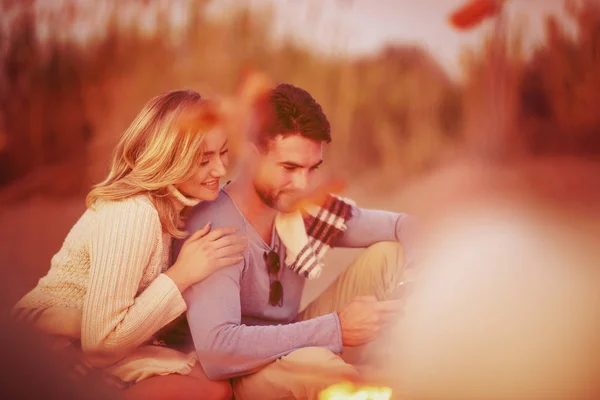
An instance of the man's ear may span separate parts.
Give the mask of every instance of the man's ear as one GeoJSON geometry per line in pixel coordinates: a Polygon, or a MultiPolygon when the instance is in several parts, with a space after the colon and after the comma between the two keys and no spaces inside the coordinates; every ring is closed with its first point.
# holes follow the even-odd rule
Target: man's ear
{"type": "Polygon", "coordinates": [[[249,142],[245,150],[245,154],[244,158],[245,160],[245,164],[248,169],[253,169],[256,165],[262,153],[260,146],[254,143],[249,142]]]}
{"type": "Polygon", "coordinates": [[[254,143],[250,143],[249,146],[250,149],[249,150],[250,153],[255,156],[259,156],[262,152],[258,145],[254,143]]]}

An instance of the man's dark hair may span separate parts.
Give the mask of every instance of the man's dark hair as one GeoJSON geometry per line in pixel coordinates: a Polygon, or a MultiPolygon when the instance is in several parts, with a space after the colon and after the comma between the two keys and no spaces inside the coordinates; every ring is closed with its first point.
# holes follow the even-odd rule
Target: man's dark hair
{"type": "Polygon", "coordinates": [[[284,136],[295,134],[299,134],[306,138],[329,143],[331,139],[330,132],[330,124],[320,105],[316,101],[307,91],[293,85],[283,83],[278,85],[265,96],[259,103],[257,107],[257,130],[253,138],[256,143],[263,146],[280,134],[284,136]]]}

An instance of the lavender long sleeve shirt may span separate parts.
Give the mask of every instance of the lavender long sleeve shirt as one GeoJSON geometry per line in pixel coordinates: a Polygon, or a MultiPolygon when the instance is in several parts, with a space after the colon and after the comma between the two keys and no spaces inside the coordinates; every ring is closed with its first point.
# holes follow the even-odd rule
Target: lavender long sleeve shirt
{"type": "MultiPolygon", "coordinates": [[[[281,260],[285,260],[285,249],[274,231],[272,237],[272,243],[267,244],[246,220],[227,193],[222,190],[216,200],[202,203],[195,207],[187,220],[187,231],[192,233],[211,222],[212,228],[235,226],[239,228],[238,234],[246,236],[248,241],[243,260],[235,265],[219,270],[203,281],[189,288],[183,295],[188,306],[187,317],[195,347],[204,371],[211,380],[219,380],[241,376],[254,372],[267,364],[300,348],[317,346],[326,348],[335,353],[342,353],[341,326],[336,312],[310,320],[296,322],[303,290],[306,279],[282,265],[278,278],[283,285],[283,306],[272,306],[268,303],[270,282],[263,255],[272,249],[278,252],[281,260]]],[[[341,234],[334,247],[366,247],[380,241],[399,241],[403,242],[412,218],[406,215],[377,210],[366,210],[355,207],[352,211],[354,216],[347,222],[347,231],[341,234]]],[[[174,244],[174,257],[178,255],[183,239],[174,244]]]]}

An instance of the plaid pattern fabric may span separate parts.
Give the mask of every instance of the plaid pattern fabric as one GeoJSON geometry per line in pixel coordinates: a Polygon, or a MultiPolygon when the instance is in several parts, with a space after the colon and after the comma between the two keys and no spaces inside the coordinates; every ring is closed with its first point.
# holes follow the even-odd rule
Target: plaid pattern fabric
{"type": "Polygon", "coordinates": [[[354,203],[350,200],[329,193],[322,206],[308,206],[300,212],[303,224],[283,226],[278,226],[278,234],[286,246],[288,257],[286,257],[286,265],[295,272],[309,279],[314,279],[320,276],[323,266],[323,257],[331,247],[337,237],[346,230],[346,223],[352,216],[352,207],[354,203]],[[298,232],[290,232],[290,230],[299,229],[302,225],[305,230],[305,234],[298,235],[298,232]],[[294,247],[300,249],[297,253],[293,252],[294,247]],[[300,239],[304,242],[299,244],[300,239]]]}
{"type": "MultiPolygon", "coordinates": [[[[109,388],[123,390],[132,386],[136,382],[126,382],[108,373],[102,369],[95,367],[85,360],[81,346],[80,341],[70,338],[45,335],[45,339],[49,340],[52,353],[56,355],[57,360],[67,366],[67,377],[75,383],[81,385],[88,384],[92,387],[105,386],[109,388]]],[[[22,308],[14,310],[12,314],[16,322],[33,328],[36,322],[45,309],[43,308],[22,308]]]]}

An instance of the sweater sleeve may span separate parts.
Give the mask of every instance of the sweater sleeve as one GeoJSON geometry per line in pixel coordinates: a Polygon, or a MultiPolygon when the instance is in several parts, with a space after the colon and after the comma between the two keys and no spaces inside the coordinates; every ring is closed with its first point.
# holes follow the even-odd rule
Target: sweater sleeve
{"type": "Polygon", "coordinates": [[[161,237],[161,228],[157,213],[151,206],[132,199],[124,202],[107,203],[98,210],[98,219],[89,240],[90,278],[87,294],[84,301],[81,338],[82,348],[88,360],[93,364],[100,367],[112,364],[143,343],[150,339],[154,333],[185,311],[185,303],[176,285],[168,276],[161,274],[142,292],[138,293],[143,274],[149,264],[151,255],[155,252],[161,237]]]}

